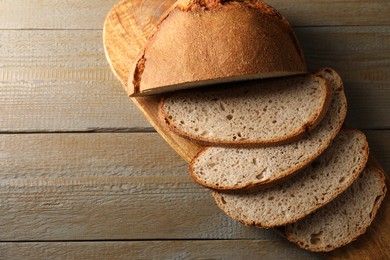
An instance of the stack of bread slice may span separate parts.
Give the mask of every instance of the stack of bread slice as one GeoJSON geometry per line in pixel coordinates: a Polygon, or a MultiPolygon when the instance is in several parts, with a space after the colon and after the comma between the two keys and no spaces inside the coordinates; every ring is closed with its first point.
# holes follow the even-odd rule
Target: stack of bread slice
{"type": "Polygon", "coordinates": [[[374,218],[386,192],[383,170],[369,159],[369,149],[364,133],[342,126],[348,109],[341,77],[333,69],[324,68],[314,73],[307,73],[301,49],[287,20],[271,7],[258,0],[193,0],[177,2],[162,19],[157,30],[143,50],[134,65],[130,81],[135,95],[175,91],[163,96],[159,105],[159,118],[169,129],[177,134],[206,146],[191,162],[189,168],[194,181],[210,189],[218,206],[230,217],[245,224],[263,228],[280,227],[288,239],[306,249],[314,251],[329,251],[351,242],[364,232],[374,218]],[[208,87],[194,88],[203,85],[208,87]]]}

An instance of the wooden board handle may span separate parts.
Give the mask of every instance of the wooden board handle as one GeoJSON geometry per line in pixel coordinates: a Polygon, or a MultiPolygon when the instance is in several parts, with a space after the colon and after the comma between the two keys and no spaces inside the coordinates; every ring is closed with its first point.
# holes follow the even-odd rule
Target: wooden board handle
{"type": "MultiPolygon", "coordinates": [[[[146,41],[155,31],[155,26],[160,17],[176,1],[172,0],[161,1],[155,0],[123,0],[114,7],[109,14],[105,22],[104,31],[104,43],[107,59],[114,73],[122,83],[126,91],[131,61],[135,60],[146,41]]],[[[329,253],[322,254],[325,258],[332,259],[390,259],[390,196],[386,196],[376,218],[371,226],[365,234],[352,243],[346,246],[329,253]]],[[[144,114],[151,124],[176,152],[188,163],[202,148],[201,145],[178,136],[171,132],[163,125],[159,123],[157,111],[158,111],[158,104],[161,96],[154,96],[150,97],[130,98],[144,114]]],[[[390,189],[389,180],[387,177],[387,184],[390,189]]]]}

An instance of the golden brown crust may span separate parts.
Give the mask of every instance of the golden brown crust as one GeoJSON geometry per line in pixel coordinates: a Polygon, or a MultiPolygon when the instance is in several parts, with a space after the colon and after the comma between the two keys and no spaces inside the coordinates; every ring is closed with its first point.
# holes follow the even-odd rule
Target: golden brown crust
{"type": "Polygon", "coordinates": [[[150,39],[135,64],[139,63],[139,59],[144,59],[145,69],[140,69],[133,65],[128,83],[130,95],[150,94],[214,83],[219,82],[233,81],[240,77],[254,78],[300,74],[307,72],[302,52],[294,33],[287,20],[271,7],[258,0],[238,1],[216,1],[191,1],[189,5],[177,3],[171,8],[169,13],[163,16],[156,32],[150,39]]]}
{"type": "Polygon", "coordinates": [[[161,16],[156,25],[157,30],[153,33],[143,49],[138,55],[138,57],[134,60],[136,61],[132,63],[130,67],[130,75],[128,79],[128,83],[126,87],[127,93],[128,93],[130,97],[141,93],[140,86],[142,78],[142,73],[143,73],[146,60],[145,57],[145,50],[151,45],[153,41],[151,40],[154,38],[160,24],[166,19],[167,19],[171,11],[173,11],[179,5],[181,1],[179,0],[177,2],[172,5],[169,9],[165,11],[165,13],[161,16]],[[142,65],[141,69],[140,66],[140,62],[142,65]]]}
{"type": "Polygon", "coordinates": [[[296,37],[287,19],[282,15],[274,8],[266,3],[262,1],[256,0],[194,0],[188,1],[188,0],[183,3],[177,5],[181,10],[185,12],[192,11],[201,11],[210,10],[218,8],[225,6],[229,8],[240,8],[244,6],[260,10],[264,13],[270,16],[274,16],[278,18],[281,22],[285,24],[285,29],[292,39],[297,50],[300,54],[303,63],[305,63],[304,56],[302,50],[296,37]]]}

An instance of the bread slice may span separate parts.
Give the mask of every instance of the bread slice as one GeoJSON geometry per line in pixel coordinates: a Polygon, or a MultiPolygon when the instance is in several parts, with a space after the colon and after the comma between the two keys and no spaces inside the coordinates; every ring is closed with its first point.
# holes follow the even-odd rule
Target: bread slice
{"type": "Polygon", "coordinates": [[[301,49],[288,21],[270,6],[259,0],[193,0],[191,1],[179,1],[166,15],[162,17],[156,31],[140,54],[138,59],[132,65],[128,85],[128,92],[132,95],[147,95],[204,85],[261,78],[276,77],[308,73],[301,49]]]}
{"type": "Polygon", "coordinates": [[[373,220],[382,201],[383,201],[386,191],[385,178],[384,173],[380,168],[369,163],[357,180],[343,193],[334,200],[317,211],[295,223],[289,225],[284,228],[288,239],[303,248],[312,251],[330,251],[342,246],[354,240],[359,236],[364,233],[373,220]]]}
{"type": "Polygon", "coordinates": [[[213,195],[219,207],[228,215],[244,224],[267,228],[286,225],[302,218],[324,205],[328,203],[349,187],[364,168],[368,158],[368,145],[364,134],[357,130],[342,129],[325,152],[309,166],[289,180],[273,187],[257,192],[229,193],[213,191],[213,195]]]}
{"type": "Polygon", "coordinates": [[[249,145],[264,146],[289,142],[300,137],[313,128],[322,120],[329,106],[331,98],[331,86],[321,76],[313,74],[308,75],[240,83],[234,83],[228,86],[219,86],[203,91],[199,89],[176,92],[161,101],[159,107],[159,116],[169,127],[173,131],[182,136],[208,144],[219,146],[242,146],[249,145]]]}
{"type": "Polygon", "coordinates": [[[334,70],[327,68],[323,68],[317,74],[328,80],[331,84],[333,91],[331,104],[326,115],[319,125],[302,139],[296,142],[284,145],[249,149],[221,147],[208,147],[202,150],[190,163],[190,173],[194,181],[206,187],[221,190],[233,190],[253,187],[254,186],[266,186],[291,176],[318,157],[329,145],[339,131],[344,121],[347,110],[347,103],[341,78],[334,70]]]}

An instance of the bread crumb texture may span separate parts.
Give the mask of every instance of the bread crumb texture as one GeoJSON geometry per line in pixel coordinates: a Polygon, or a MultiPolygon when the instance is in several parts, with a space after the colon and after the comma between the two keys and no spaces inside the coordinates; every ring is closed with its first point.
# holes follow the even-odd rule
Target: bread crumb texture
{"type": "Polygon", "coordinates": [[[301,169],[321,154],[329,145],[339,131],[344,121],[347,111],[346,100],[341,79],[335,71],[327,69],[322,69],[318,74],[324,76],[331,84],[333,91],[331,104],[324,118],[318,126],[301,140],[288,144],[275,146],[247,149],[239,148],[217,147],[210,147],[206,148],[193,159],[190,165],[190,172],[194,180],[201,185],[211,188],[222,190],[232,190],[241,189],[253,186],[272,183],[281,179],[301,169]]]}
{"type": "Polygon", "coordinates": [[[171,128],[180,134],[200,141],[221,144],[262,144],[282,142],[297,136],[305,132],[322,119],[328,109],[331,97],[330,92],[330,87],[322,77],[308,75],[263,81],[256,81],[219,86],[210,90],[198,90],[177,92],[165,99],[160,107],[162,115],[171,128]]]}
{"type": "Polygon", "coordinates": [[[330,251],[342,246],[354,240],[359,236],[364,233],[373,220],[380,205],[384,198],[386,191],[385,178],[382,170],[371,165],[368,165],[354,183],[343,193],[333,201],[314,213],[293,224],[286,226],[286,232],[288,239],[296,243],[302,248],[313,251],[330,251]]]}
{"type": "Polygon", "coordinates": [[[258,192],[228,193],[214,191],[213,194],[220,208],[233,218],[248,225],[253,225],[268,228],[285,225],[296,221],[304,217],[332,200],[349,187],[357,177],[363,169],[368,159],[368,145],[364,134],[359,131],[345,129],[340,132],[331,145],[322,155],[301,172],[289,180],[270,188],[258,192]]]}

